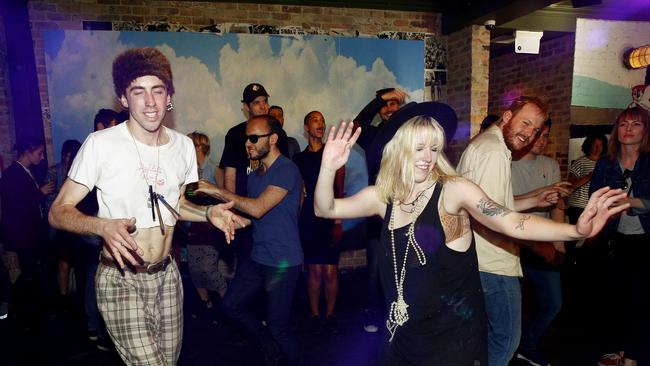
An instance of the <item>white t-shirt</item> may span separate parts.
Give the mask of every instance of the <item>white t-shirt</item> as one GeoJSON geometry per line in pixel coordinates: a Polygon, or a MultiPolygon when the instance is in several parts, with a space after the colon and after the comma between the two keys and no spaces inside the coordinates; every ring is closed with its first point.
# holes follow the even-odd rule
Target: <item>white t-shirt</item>
{"type": "MultiPolygon", "coordinates": [[[[521,195],[529,192],[535,189],[547,186],[560,181],[560,171],[559,164],[554,159],[541,155],[537,155],[533,160],[520,160],[512,162],[512,183],[514,195],[521,195]]],[[[550,217],[550,208],[535,208],[527,211],[536,215],[548,218],[550,217]]]]}
{"type": "MultiPolygon", "coordinates": [[[[163,127],[169,142],[159,147],[145,145],[132,138],[125,122],[116,126],[90,134],[81,147],[68,173],[69,178],[91,190],[97,186],[97,198],[99,207],[98,218],[126,218],[135,217],[137,228],[151,228],[159,225],[158,216],[153,222],[151,206],[149,202],[149,184],[153,187],[155,192],[161,194],[168,203],[178,211],[179,208],[180,189],[183,185],[198,181],[198,173],[195,150],[191,139],[171,129],[163,127]]],[[[176,223],[174,216],[160,203],[160,209],[164,224],[172,226],[176,223]]]]}
{"type": "MultiPolygon", "coordinates": [[[[492,126],[473,139],[462,154],[457,170],[459,174],[478,185],[493,201],[510,209],[514,210],[514,199],[511,178],[511,153],[505,143],[502,131],[496,126],[492,126]]],[[[509,238],[491,231],[488,239],[474,231],[479,267],[479,271],[508,276],[522,276],[519,254],[519,247],[509,238]]]]}

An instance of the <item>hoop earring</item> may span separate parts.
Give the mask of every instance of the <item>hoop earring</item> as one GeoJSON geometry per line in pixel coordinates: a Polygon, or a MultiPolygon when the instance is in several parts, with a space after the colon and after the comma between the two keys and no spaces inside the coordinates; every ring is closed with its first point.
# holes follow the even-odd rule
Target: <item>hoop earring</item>
{"type": "Polygon", "coordinates": [[[166,109],[168,112],[173,110],[174,107],[171,101],[167,104],[166,109]]]}

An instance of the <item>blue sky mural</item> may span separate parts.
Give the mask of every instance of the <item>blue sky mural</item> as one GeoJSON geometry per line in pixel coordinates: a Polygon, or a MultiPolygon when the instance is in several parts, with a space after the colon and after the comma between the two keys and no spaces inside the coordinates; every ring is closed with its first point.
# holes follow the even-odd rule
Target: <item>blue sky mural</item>
{"type": "Polygon", "coordinates": [[[133,47],[157,47],[168,57],[172,66],[176,93],[173,98],[175,110],[166,117],[165,124],[185,133],[198,130],[212,137],[212,159],[219,159],[223,148],[223,137],[229,128],[245,119],[240,101],[243,88],[250,82],[261,82],[270,94],[270,103],[282,106],[285,111],[285,129],[305,147],[302,123],[304,115],[313,109],[322,111],[328,125],[351,119],[373,97],[376,90],[387,87],[397,86],[407,91],[413,101],[423,101],[424,46],[423,41],[391,40],[318,36],[279,36],[275,35],[145,32],[77,31],[50,30],[44,32],[44,37],[54,152],[57,156],[63,141],[72,138],[82,141],[91,132],[94,115],[99,108],[119,108],[112,84],[111,67],[113,58],[125,49],[133,47]]]}

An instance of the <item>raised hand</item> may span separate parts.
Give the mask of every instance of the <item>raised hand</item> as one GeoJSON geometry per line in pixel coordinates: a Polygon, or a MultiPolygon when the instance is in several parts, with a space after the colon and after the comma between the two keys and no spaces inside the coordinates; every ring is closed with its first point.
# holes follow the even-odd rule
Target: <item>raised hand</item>
{"type": "Polygon", "coordinates": [[[354,124],[351,120],[350,122],[341,122],[337,132],[335,126],[331,126],[323,152],[321,165],[321,169],[325,169],[330,171],[333,173],[344,165],[349,157],[350,151],[361,133],[361,128],[357,128],[353,134],[354,124]]]}
{"type": "Polygon", "coordinates": [[[236,229],[243,228],[250,224],[250,220],[244,218],[230,211],[234,204],[234,201],[226,203],[212,206],[208,209],[207,216],[208,220],[216,227],[224,232],[227,243],[234,239],[236,229]]]}
{"type": "Polygon", "coordinates": [[[399,104],[403,104],[408,94],[402,90],[398,89],[394,89],[394,90],[389,91],[381,95],[381,98],[386,101],[391,100],[398,100],[399,104]]]}
{"type": "Polygon", "coordinates": [[[614,206],[619,201],[625,198],[627,194],[620,189],[611,189],[608,187],[603,187],[592,194],[583,212],[580,216],[576,224],[576,228],[577,232],[587,238],[595,236],[604,226],[609,218],[629,208],[629,203],[614,206]]]}
{"type": "Polygon", "coordinates": [[[129,219],[105,219],[101,228],[101,236],[104,240],[104,246],[113,257],[120,267],[124,269],[124,264],[125,260],[134,265],[141,265],[144,252],[137,244],[133,237],[128,233],[135,228],[136,220],[134,217],[129,219]]]}

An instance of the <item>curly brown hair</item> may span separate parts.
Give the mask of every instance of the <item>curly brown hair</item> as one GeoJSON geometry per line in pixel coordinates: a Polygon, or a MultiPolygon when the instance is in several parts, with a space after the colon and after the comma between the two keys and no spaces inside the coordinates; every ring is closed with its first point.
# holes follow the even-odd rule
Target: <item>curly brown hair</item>
{"type": "Polygon", "coordinates": [[[133,48],[125,51],[116,57],[113,62],[112,71],[115,92],[118,97],[125,95],[126,90],[131,83],[136,79],[140,77],[150,75],[155,76],[165,83],[167,91],[170,96],[174,94],[173,78],[170,64],[167,58],[158,50],[154,48],[133,48]]]}

